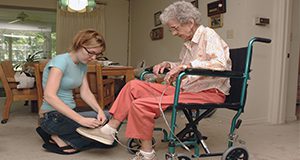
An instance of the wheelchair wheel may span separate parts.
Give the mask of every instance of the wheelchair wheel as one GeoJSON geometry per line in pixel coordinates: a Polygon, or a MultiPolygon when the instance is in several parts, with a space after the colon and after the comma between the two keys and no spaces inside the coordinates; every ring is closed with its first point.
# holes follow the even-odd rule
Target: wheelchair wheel
{"type": "MultiPolygon", "coordinates": [[[[141,147],[141,141],[139,139],[129,138],[127,142],[127,149],[129,153],[134,154],[139,151],[139,150],[141,147]]],[[[152,140],[152,145],[155,145],[156,141],[153,137],[152,140]]]]}
{"type": "Polygon", "coordinates": [[[191,160],[189,157],[183,154],[178,154],[177,159],[180,160],[191,160]]]}
{"type": "Polygon", "coordinates": [[[248,160],[249,156],[248,151],[247,152],[246,148],[238,146],[234,146],[236,147],[231,147],[225,151],[223,155],[222,156],[221,160],[248,160]]]}

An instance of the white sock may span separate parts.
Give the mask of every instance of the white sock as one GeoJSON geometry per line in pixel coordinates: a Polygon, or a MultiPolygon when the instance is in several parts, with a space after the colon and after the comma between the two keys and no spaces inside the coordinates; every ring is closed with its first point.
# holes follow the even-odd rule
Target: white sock
{"type": "Polygon", "coordinates": [[[155,152],[153,148],[151,152],[146,152],[142,150],[140,150],[140,152],[145,158],[146,159],[151,159],[155,157],[155,152]]]}
{"type": "Polygon", "coordinates": [[[114,128],[113,128],[107,124],[105,125],[102,127],[101,126],[101,130],[103,133],[112,134],[116,133],[118,131],[114,128]]]}

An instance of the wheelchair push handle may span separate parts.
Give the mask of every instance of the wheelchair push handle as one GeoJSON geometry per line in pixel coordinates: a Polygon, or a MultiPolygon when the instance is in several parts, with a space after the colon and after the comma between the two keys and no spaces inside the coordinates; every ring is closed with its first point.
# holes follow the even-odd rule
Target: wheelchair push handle
{"type": "Polygon", "coordinates": [[[254,41],[266,43],[271,43],[271,39],[258,37],[255,37],[250,40],[251,41],[256,42],[254,41]]]}
{"type": "Polygon", "coordinates": [[[271,43],[271,39],[258,37],[254,37],[257,39],[255,41],[266,43],[271,43]]]}

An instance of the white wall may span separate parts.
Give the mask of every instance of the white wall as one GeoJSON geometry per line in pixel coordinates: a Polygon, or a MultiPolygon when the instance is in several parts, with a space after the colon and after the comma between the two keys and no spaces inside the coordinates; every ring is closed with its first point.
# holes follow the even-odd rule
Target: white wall
{"type": "MultiPolygon", "coordinates": [[[[223,16],[223,20],[224,26],[221,28],[216,30],[224,40],[228,43],[231,48],[234,48],[246,46],[250,38],[256,36],[270,38],[272,38],[272,9],[273,1],[271,0],[259,1],[261,0],[254,0],[250,1],[246,0],[241,0],[239,1],[227,1],[227,12],[223,16]],[[256,16],[267,17],[271,19],[271,25],[264,27],[255,25],[254,22],[256,16]],[[227,32],[233,31],[233,38],[227,37],[227,32]]],[[[254,45],[251,68],[253,70],[250,75],[251,79],[249,82],[248,93],[245,109],[244,119],[251,123],[263,121],[267,121],[268,105],[268,101],[266,100],[269,96],[268,97],[269,86],[267,82],[271,80],[269,75],[270,71],[270,63],[272,52],[272,45],[258,44],[255,43],[254,45]]],[[[200,10],[202,13],[203,21],[205,25],[208,24],[207,9],[207,4],[213,0],[201,0],[200,3],[200,10]]],[[[218,113],[219,117],[224,116],[228,117],[229,111],[223,111],[218,113]]]]}
{"type": "MultiPolygon", "coordinates": [[[[264,37],[273,39],[276,34],[275,32],[276,20],[274,5],[277,1],[269,0],[260,1],[262,0],[231,0],[227,2],[227,12],[223,15],[224,19],[224,26],[221,28],[216,30],[224,40],[228,43],[231,48],[241,47],[246,46],[249,39],[255,36],[264,37]],[[257,16],[270,18],[270,25],[264,27],[255,25],[254,21],[257,16]],[[233,31],[233,38],[227,37],[228,32],[233,31]]],[[[132,0],[132,4],[131,17],[133,21],[132,26],[131,57],[132,65],[136,65],[140,61],[144,59],[148,65],[153,65],[167,59],[172,60],[176,60],[183,42],[179,38],[171,36],[166,27],[163,40],[153,41],[150,40],[149,33],[154,27],[153,20],[153,14],[159,10],[163,10],[166,6],[175,1],[169,0],[162,1],[158,0],[132,0]]],[[[247,123],[268,122],[269,103],[269,99],[271,95],[270,83],[273,79],[270,77],[271,67],[272,54],[275,43],[267,44],[255,43],[253,53],[251,79],[249,83],[247,102],[245,110],[244,119],[247,123]]],[[[207,7],[207,3],[214,1],[215,0],[199,0],[199,8],[202,15],[202,24],[208,26],[207,7]]],[[[232,112],[219,110],[216,116],[223,117],[231,117],[232,112]]]]}
{"type": "Polygon", "coordinates": [[[288,83],[287,104],[287,110],[286,108],[287,116],[287,120],[293,120],[295,117],[295,110],[296,106],[297,96],[298,74],[299,53],[300,45],[300,28],[299,30],[300,22],[300,13],[299,9],[300,5],[300,1],[298,0],[293,0],[293,5],[292,3],[293,8],[292,13],[292,30],[291,37],[291,49],[289,61],[289,71],[288,75],[289,75],[288,83]]]}
{"type": "Polygon", "coordinates": [[[167,28],[164,28],[164,37],[162,40],[152,41],[150,37],[150,31],[155,28],[154,23],[154,13],[163,9],[169,4],[170,4],[171,0],[163,0],[165,1],[157,0],[132,0],[131,3],[132,7],[131,14],[132,27],[131,28],[132,35],[131,44],[131,64],[134,66],[142,60],[146,60],[146,65],[152,65],[160,62],[164,60],[168,60],[175,61],[178,59],[178,52],[181,47],[182,43],[182,39],[172,37],[167,28]]]}
{"type": "Polygon", "coordinates": [[[128,8],[129,4],[128,0],[110,0],[106,2],[107,4],[105,9],[106,25],[106,37],[105,37],[107,44],[106,56],[111,60],[115,62],[119,62],[121,64],[126,65],[127,63],[127,57],[128,35],[128,8]]]}

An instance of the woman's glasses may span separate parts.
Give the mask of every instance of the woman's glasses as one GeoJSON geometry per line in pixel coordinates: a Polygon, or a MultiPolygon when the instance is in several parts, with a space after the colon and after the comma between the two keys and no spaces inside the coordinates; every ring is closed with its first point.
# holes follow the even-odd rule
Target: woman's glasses
{"type": "Polygon", "coordinates": [[[171,26],[169,29],[170,32],[172,33],[176,31],[177,33],[179,30],[180,25],[176,25],[178,26],[171,26]]]}
{"type": "Polygon", "coordinates": [[[98,57],[102,57],[103,55],[103,53],[102,52],[98,53],[96,53],[89,51],[86,47],[82,46],[82,49],[83,47],[88,54],[90,58],[91,57],[96,56],[96,59],[98,57]]]}

